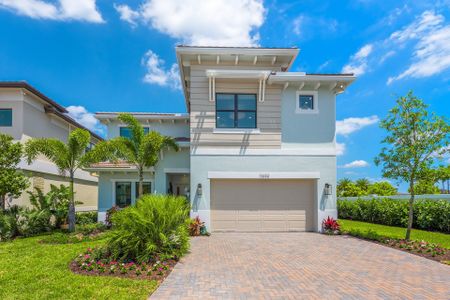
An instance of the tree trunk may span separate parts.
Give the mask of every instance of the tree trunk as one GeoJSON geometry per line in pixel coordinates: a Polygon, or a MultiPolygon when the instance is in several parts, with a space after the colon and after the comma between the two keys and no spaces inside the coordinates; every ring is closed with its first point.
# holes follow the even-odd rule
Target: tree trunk
{"type": "Polygon", "coordinates": [[[4,211],[6,210],[6,196],[4,195],[0,195],[0,201],[3,212],[4,211]]]}
{"type": "Polygon", "coordinates": [[[411,180],[410,185],[410,194],[411,194],[409,202],[409,211],[407,228],[406,235],[405,239],[409,241],[413,223],[413,207],[415,195],[414,186],[414,182],[415,181],[411,180]]]}
{"type": "Polygon", "coordinates": [[[138,194],[139,199],[143,194],[143,168],[141,167],[139,167],[139,177],[138,194]]]}
{"type": "Polygon", "coordinates": [[[73,172],[71,172],[70,177],[70,192],[69,209],[68,214],[69,230],[70,232],[74,232],[75,230],[75,212],[74,193],[74,176],[73,172]]]}

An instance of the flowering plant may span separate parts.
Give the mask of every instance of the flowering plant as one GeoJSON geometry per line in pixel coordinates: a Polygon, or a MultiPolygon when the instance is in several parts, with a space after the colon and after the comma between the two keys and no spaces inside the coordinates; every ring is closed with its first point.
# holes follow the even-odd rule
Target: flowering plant
{"type": "Polygon", "coordinates": [[[329,216],[327,218],[322,221],[322,231],[328,234],[339,234],[340,232],[340,224],[333,218],[329,216]]]}

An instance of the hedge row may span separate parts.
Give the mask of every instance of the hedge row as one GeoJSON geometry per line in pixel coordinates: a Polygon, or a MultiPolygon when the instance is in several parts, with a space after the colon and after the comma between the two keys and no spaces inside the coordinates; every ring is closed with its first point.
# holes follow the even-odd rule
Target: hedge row
{"type": "MultiPolygon", "coordinates": [[[[406,227],[408,219],[408,200],[382,199],[374,199],[368,200],[338,200],[338,216],[342,219],[348,219],[380,224],[393,226],[406,227]]],[[[446,233],[450,233],[450,202],[445,200],[432,200],[423,199],[414,201],[414,211],[413,228],[434,231],[438,231],[446,233]]]]}

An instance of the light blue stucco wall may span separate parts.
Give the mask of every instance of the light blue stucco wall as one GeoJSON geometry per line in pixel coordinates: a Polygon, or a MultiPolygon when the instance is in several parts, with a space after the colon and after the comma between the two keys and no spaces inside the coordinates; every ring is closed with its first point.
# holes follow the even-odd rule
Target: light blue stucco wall
{"type": "MultiPolygon", "coordinates": [[[[158,132],[163,135],[175,137],[189,137],[190,133],[189,132],[189,124],[179,121],[172,123],[165,121],[164,123],[154,122],[149,123],[141,122],[144,127],[149,127],[149,130],[153,130],[158,132]]],[[[109,139],[120,136],[120,127],[123,126],[122,123],[117,120],[113,120],[107,124],[107,135],[109,139]]]]}
{"type": "MultiPolygon", "coordinates": [[[[298,104],[296,93],[298,89],[294,87],[289,87],[282,93],[282,115],[281,119],[282,137],[282,143],[286,146],[292,147],[297,146],[301,147],[304,146],[310,147],[327,146],[334,143],[335,136],[336,112],[335,93],[324,88],[318,90],[318,113],[296,113],[296,108],[298,104]],[[303,144],[301,145],[294,145],[296,144],[303,144]]],[[[301,90],[304,92],[308,90],[301,90]]]]}
{"type": "Polygon", "coordinates": [[[270,172],[320,172],[320,177],[317,181],[317,191],[315,207],[317,208],[317,212],[315,216],[316,222],[316,229],[319,230],[322,219],[329,215],[337,218],[335,186],[336,178],[336,156],[291,156],[281,155],[273,156],[269,155],[265,156],[223,156],[219,155],[215,156],[200,155],[198,156],[191,156],[191,192],[192,214],[198,215],[205,221],[208,228],[211,228],[210,217],[210,180],[208,177],[208,171],[239,172],[259,172],[263,173],[270,172]],[[333,196],[327,196],[323,194],[325,183],[329,183],[333,185],[333,196]],[[198,183],[202,184],[202,197],[197,196],[196,191],[198,183]]]}
{"type": "MultiPolygon", "coordinates": [[[[152,182],[152,193],[158,193],[165,194],[168,188],[167,175],[166,171],[189,169],[190,165],[189,152],[189,148],[183,147],[177,152],[172,150],[168,151],[164,151],[162,160],[160,160],[155,168],[154,175],[151,171],[144,174],[144,181],[148,181],[152,182]]],[[[138,181],[138,177],[137,172],[131,172],[115,171],[113,172],[99,172],[98,208],[99,212],[104,212],[110,208],[115,204],[114,191],[115,181],[138,181]]],[[[135,187],[132,183],[132,203],[134,203],[135,187]]]]}

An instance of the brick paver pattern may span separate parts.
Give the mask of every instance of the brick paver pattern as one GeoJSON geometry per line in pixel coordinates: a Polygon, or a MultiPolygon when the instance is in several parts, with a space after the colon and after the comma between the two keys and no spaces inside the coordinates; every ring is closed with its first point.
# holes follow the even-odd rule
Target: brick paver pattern
{"type": "Polygon", "coordinates": [[[191,252],[180,261],[172,272],[150,299],[450,299],[450,267],[421,257],[373,243],[345,236],[329,236],[313,233],[216,233],[209,237],[200,237],[191,239],[191,252]]]}

